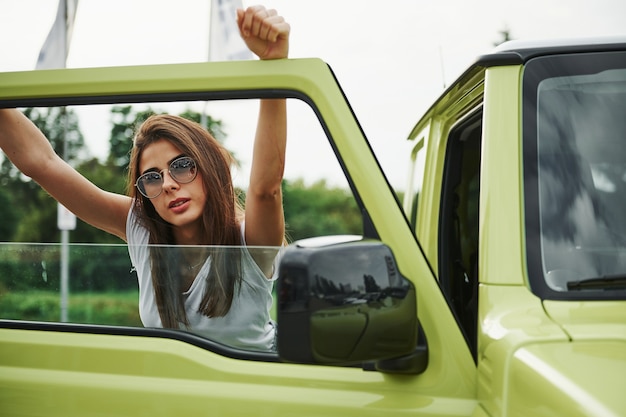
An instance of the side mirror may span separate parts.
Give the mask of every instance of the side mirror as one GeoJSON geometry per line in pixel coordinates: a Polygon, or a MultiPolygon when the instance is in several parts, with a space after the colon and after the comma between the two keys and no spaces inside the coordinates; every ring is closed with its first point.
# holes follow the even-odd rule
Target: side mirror
{"type": "Polygon", "coordinates": [[[414,285],[400,274],[391,250],[381,242],[361,239],[357,236],[339,236],[308,239],[294,243],[285,250],[279,266],[277,318],[279,323],[278,340],[278,354],[284,361],[309,364],[350,365],[374,362],[375,369],[392,372],[422,372],[427,362],[426,350],[417,349],[418,335],[417,305],[414,285]]]}

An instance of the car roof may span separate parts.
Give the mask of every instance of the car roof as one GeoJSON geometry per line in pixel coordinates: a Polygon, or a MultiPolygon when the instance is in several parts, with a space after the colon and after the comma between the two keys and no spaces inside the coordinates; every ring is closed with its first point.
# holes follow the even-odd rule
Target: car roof
{"type": "Polygon", "coordinates": [[[479,56],[474,64],[485,67],[501,65],[522,64],[534,57],[550,54],[615,51],[626,50],[626,36],[614,36],[608,37],[565,38],[559,39],[517,40],[508,41],[498,45],[492,52],[479,56]]]}
{"type": "Polygon", "coordinates": [[[433,103],[429,109],[422,115],[409,134],[409,139],[420,131],[424,122],[437,104],[446,96],[452,93],[464,80],[468,79],[478,72],[490,67],[510,65],[523,65],[529,60],[538,56],[559,54],[574,53],[618,51],[626,51],[626,36],[608,37],[567,38],[557,39],[513,40],[502,43],[486,54],[478,56],[474,62],[466,68],[464,72],[459,75],[433,103]]]}

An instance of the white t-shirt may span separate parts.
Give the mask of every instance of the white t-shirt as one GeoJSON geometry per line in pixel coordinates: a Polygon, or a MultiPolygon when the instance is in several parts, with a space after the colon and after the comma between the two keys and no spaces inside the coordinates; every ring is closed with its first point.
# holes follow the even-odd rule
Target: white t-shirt
{"type": "MultiPolygon", "coordinates": [[[[242,253],[243,274],[241,288],[235,288],[235,293],[230,310],[225,316],[210,318],[197,311],[203,297],[211,261],[210,256],[201,268],[189,289],[183,293],[185,301],[185,309],[190,325],[190,331],[226,345],[246,349],[269,351],[275,350],[275,324],[271,321],[269,311],[272,304],[272,289],[275,278],[267,279],[244,246],[242,253]]],[[[139,312],[144,327],[163,327],[154,295],[151,272],[148,229],[140,225],[131,207],[128,215],[126,229],[130,259],[137,273],[139,286],[139,312]]],[[[242,224],[242,242],[244,242],[244,225],[242,224]]]]}

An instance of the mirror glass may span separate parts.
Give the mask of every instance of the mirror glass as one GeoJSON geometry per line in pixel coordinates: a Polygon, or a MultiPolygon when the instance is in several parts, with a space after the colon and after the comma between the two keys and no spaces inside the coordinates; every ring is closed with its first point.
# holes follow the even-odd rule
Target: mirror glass
{"type": "Polygon", "coordinates": [[[279,289],[280,296],[279,313],[280,321],[289,335],[285,338],[281,335],[279,342],[281,357],[291,361],[303,363],[347,364],[402,356],[411,353],[415,346],[417,334],[416,303],[412,284],[400,274],[391,250],[380,242],[363,240],[317,247],[313,245],[296,243],[285,251],[281,262],[279,289]],[[290,334],[299,334],[298,338],[291,339],[290,334]],[[407,296],[411,290],[414,296],[407,296]]]}

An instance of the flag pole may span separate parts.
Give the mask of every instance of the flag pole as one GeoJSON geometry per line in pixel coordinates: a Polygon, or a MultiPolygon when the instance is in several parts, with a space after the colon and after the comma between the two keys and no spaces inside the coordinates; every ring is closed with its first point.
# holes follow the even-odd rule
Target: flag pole
{"type": "MultiPolygon", "coordinates": [[[[207,59],[210,63],[212,55],[212,43],[211,34],[213,30],[214,14],[216,7],[216,1],[212,0],[209,3],[210,10],[209,13],[209,19],[208,54],[207,59]]],[[[208,122],[207,111],[209,103],[208,100],[205,100],[201,115],[201,124],[204,129],[208,131],[208,122]]]]}
{"type": "MultiPolygon", "coordinates": [[[[73,30],[73,24],[79,0],[59,0],[57,12],[55,19],[48,35],[40,51],[35,69],[44,69],[65,68],[67,59],[70,41],[73,30]]],[[[63,206],[58,203],[57,225],[61,232],[61,246],[60,295],[60,322],[68,322],[69,276],[69,231],[74,229],[76,225],[76,217],[63,206]]],[[[69,157],[67,139],[68,119],[66,109],[64,106],[60,112],[63,119],[63,157],[66,161],[69,157]]]]}
{"type": "MultiPolygon", "coordinates": [[[[243,5],[242,0],[210,0],[209,27],[208,62],[253,59],[253,54],[248,49],[244,42],[239,35],[239,29],[236,22],[236,15],[238,7],[243,9],[243,5]]],[[[209,101],[205,100],[201,118],[201,123],[204,128],[208,130],[208,115],[209,101]]]]}

